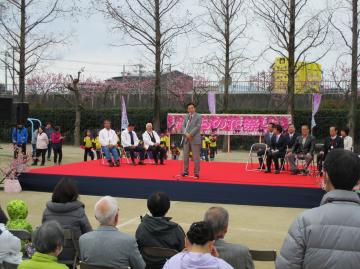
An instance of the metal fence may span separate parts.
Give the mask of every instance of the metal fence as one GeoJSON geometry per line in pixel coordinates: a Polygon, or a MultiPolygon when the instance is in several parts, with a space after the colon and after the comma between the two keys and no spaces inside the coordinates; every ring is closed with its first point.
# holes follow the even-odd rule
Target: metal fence
{"type": "MultiPolygon", "coordinates": [[[[282,94],[286,94],[286,83],[279,86],[279,84],[274,85],[271,81],[261,79],[256,81],[233,81],[229,87],[229,94],[267,94],[273,93],[282,94]],[[275,88],[276,85],[282,88],[275,88]]],[[[348,94],[350,91],[350,81],[339,81],[341,82],[325,80],[317,84],[316,88],[320,90],[319,92],[323,94],[348,94]]],[[[224,84],[218,81],[203,81],[201,82],[193,81],[193,89],[196,90],[201,88],[202,92],[224,93],[224,84]]],[[[120,94],[149,94],[149,90],[142,90],[131,88],[127,89],[113,89],[107,93],[120,94]]],[[[0,84],[0,95],[18,95],[18,85],[8,84],[6,88],[4,84],[0,84]]],[[[303,85],[304,89],[300,92],[308,93],[312,93],[309,89],[309,83],[305,82],[299,82],[298,80],[297,85],[303,85]]],[[[32,94],[36,93],[30,87],[26,87],[26,94],[32,94]]],[[[86,84],[84,88],[87,92],[96,91],[92,88],[86,89],[86,84]]],[[[165,89],[163,89],[163,94],[171,94],[165,89]]],[[[46,88],[42,88],[42,92],[46,92],[46,88]]]]}

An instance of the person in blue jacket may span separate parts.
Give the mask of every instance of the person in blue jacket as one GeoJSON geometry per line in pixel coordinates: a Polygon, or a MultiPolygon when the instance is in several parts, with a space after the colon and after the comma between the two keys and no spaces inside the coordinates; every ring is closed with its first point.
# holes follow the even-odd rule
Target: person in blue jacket
{"type": "Polygon", "coordinates": [[[14,153],[14,158],[17,158],[18,150],[15,146],[17,146],[19,149],[20,147],[23,154],[26,154],[26,146],[28,138],[28,132],[26,128],[23,125],[19,124],[17,126],[13,128],[12,133],[12,143],[13,143],[15,148],[14,153]]]}

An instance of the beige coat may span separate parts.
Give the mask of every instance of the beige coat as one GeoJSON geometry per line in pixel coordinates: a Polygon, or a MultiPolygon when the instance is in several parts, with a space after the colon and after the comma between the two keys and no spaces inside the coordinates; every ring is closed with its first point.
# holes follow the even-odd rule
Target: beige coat
{"type": "Polygon", "coordinates": [[[37,137],[36,148],[37,149],[47,149],[49,142],[47,134],[44,132],[40,133],[42,134],[39,133],[37,137]]]}

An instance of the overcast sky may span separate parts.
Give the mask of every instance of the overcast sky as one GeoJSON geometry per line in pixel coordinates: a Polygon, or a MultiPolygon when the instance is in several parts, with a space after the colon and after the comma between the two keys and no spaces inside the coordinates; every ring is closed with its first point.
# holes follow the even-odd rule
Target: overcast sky
{"type": "MultiPolygon", "coordinates": [[[[59,21],[46,27],[50,32],[54,29],[62,29],[66,32],[71,32],[73,37],[67,45],[56,49],[52,52],[51,56],[54,60],[47,61],[39,72],[51,72],[67,74],[72,73],[76,73],[80,68],[85,67],[85,75],[89,77],[104,79],[114,76],[120,75],[125,64],[126,71],[135,72],[137,67],[131,65],[141,64],[145,65],[147,70],[151,71],[153,68],[145,56],[145,50],[140,47],[116,47],[111,44],[123,44],[122,35],[110,31],[109,22],[103,18],[103,15],[98,13],[79,17],[76,21],[71,20],[59,21]]],[[[176,52],[166,63],[172,63],[172,69],[176,69],[192,75],[202,75],[215,79],[215,75],[209,69],[201,68],[197,64],[200,60],[216,50],[216,47],[203,43],[200,37],[194,33],[178,38],[174,48],[176,52]]],[[[248,35],[252,37],[246,50],[253,56],[261,53],[268,43],[269,33],[265,30],[261,21],[257,17],[251,24],[248,30],[248,35]]],[[[255,74],[260,71],[268,70],[276,54],[272,52],[268,52],[251,66],[239,66],[237,71],[238,73],[255,74]]],[[[204,11],[199,5],[199,0],[183,0],[178,12],[180,13],[188,10],[192,16],[198,16],[204,11]]],[[[334,64],[339,53],[335,47],[327,56],[320,61],[325,71],[331,69],[334,64]]],[[[309,3],[314,8],[319,7],[320,3],[326,0],[313,0],[309,3]]],[[[0,82],[4,82],[3,66],[0,70],[0,82]]],[[[89,7],[88,0],[82,0],[82,5],[89,7]]]]}

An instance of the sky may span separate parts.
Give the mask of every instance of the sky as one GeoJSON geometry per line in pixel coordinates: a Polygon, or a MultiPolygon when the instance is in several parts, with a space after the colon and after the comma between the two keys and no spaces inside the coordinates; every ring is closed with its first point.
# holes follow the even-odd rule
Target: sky
{"type": "MultiPolygon", "coordinates": [[[[59,19],[54,23],[47,25],[46,31],[51,32],[61,31],[72,34],[66,45],[52,49],[48,60],[44,61],[37,73],[50,72],[68,74],[75,73],[83,67],[85,71],[84,76],[96,79],[104,79],[121,75],[124,65],[127,72],[137,72],[137,64],[143,64],[146,70],[151,71],[155,68],[148,60],[149,56],[142,47],[117,46],[113,44],[121,45],[127,42],[120,33],[115,32],[110,29],[109,21],[104,18],[103,14],[93,11],[88,0],[80,0],[84,10],[90,9],[92,14],[87,11],[73,19],[69,18],[65,20],[59,19]]],[[[196,32],[179,37],[174,44],[174,52],[170,58],[166,60],[165,64],[171,64],[172,68],[192,75],[201,75],[216,81],[217,77],[213,71],[198,64],[206,56],[218,51],[217,47],[203,42],[202,38],[196,32]]],[[[252,39],[246,43],[247,54],[252,55],[261,55],[268,43],[268,39],[270,35],[264,27],[262,21],[258,18],[250,18],[251,22],[246,34],[252,39]]],[[[269,69],[272,62],[277,54],[269,51],[253,63],[241,65],[237,68],[236,73],[249,75],[269,69]]],[[[199,6],[199,1],[203,2],[207,0],[183,0],[177,10],[179,14],[189,11],[193,17],[201,15],[205,10],[199,6]]],[[[338,54],[339,54],[337,46],[325,57],[320,61],[325,71],[331,69],[334,65],[338,54]]],[[[309,3],[315,8],[319,7],[321,0],[314,0],[309,3]]],[[[4,72],[3,65],[0,69],[0,82],[4,82],[4,72]]],[[[0,44],[0,48],[4,48],[4,44],[0,44]]],[[[239,75],[238,79],[246,79],[239,75]]],[[[201,22],[198,28],[202,27],[201,22]]]]}

